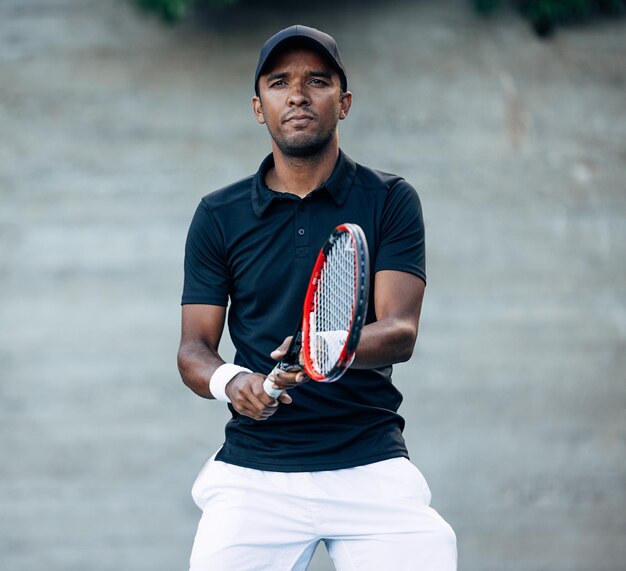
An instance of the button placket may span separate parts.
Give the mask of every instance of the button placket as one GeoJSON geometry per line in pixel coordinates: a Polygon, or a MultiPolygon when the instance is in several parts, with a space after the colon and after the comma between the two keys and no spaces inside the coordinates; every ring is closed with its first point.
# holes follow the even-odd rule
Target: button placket
{"type": "Polygon", "coordinates": [[[308,205],[305,199],[302,199],[296,211],[295,224],[295,233],[296,257],[300,258],[308,256],[310,219],[310,205],[308,205]]]}

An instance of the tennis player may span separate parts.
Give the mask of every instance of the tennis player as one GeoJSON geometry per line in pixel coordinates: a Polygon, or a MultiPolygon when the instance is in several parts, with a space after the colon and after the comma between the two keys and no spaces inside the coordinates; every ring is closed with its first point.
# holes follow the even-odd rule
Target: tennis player
{"type": "Polygon", "coordinates": [[[348,116],[352,101],[345,68],[333,37],[300,24],[278,32],[263,45],[256,70],[252,105],[255,118],[270,131],[272,153],[263,160],[257,173],[202,198],[189,229],[186,247],[179,370],[186,385],[200,396],[227,402],[232,414],[222,448],[202,467],[191,492],[202,513],[191,555],[191,571],[305,570],[319,542],[323,540],[338,571],[401,570],[446,571],[456,569],[456,539],[452,529],[429,504],[431,495],[423,475],[409,460],[402,434],[405,420],[397,413],[403,397],[392,383],[392,365],[409,360],[414,349],[426,279],[424,229],[418,194],[403,178],[358,165],[339,149],[338,122],[348,116]],[[347,222],[361,225],[369,243],[372,277],[369,310],[354,362],[345,375],[335,383],[310,382],[302,370],[273,375],[274,388],[287,389],[276,401],[263,390],[263,381],[284,354],[291,334],[297,328],[308,281],[318,250],[336,225],[347,222]],[[229,303],[228,326],[236,350],[235,363],[225,363],[218,351],[229,303]]]}

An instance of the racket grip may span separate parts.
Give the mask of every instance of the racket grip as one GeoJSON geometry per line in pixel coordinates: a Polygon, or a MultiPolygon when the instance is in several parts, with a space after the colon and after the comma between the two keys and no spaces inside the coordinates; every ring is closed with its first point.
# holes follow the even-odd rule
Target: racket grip
{"type": "Polygon", "coordinates": [[[271,397],[276,399],[284,392],[280,389],[273,388],[273,382],[268,378],[266,378],[263,383],[263,388],[266,393],[271,397]]]}

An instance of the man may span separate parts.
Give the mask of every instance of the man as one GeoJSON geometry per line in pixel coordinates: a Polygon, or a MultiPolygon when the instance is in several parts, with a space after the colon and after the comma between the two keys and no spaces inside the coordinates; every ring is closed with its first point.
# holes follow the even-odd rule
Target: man
{"type": "Polygon", "coordinates": [[[429,506],[430,493],[422,474],[410,463],[402,434],[404,421],[397,413],[402,397],[391,381],[391,365],[410,359],[414,346],[425,285],[423,224],[419,200],[413,188],[401,178],[357,165],[339,150],[337,124],[348,116],[352,101],[343,64],[332,36],[306,26],[292,26],[271,37],[263,46],[255,75],[254,115],[271,135],[272,150],[255,175],[203,197],[192,222],[186,247],[182,332],[178,361],[183,381],[200,396],[228,402],[232,413],[223,447],[206,463],[193,486],[194,499],[203,512],[191,555],[191,571],[305,570],[319,541],[324,541],[337,570],[451,570],[456,568],[456,541],[451,527],[429,506]],[[284,353],[299,318],[308,280],[317,252],[333,228],[344,221],[361,225],[369,243],[373,277],[370,308],[353,365],[338,382],[326,384],[309,381],[302,370],[272,374],[273,387],[287,390],[276,400],[266,394],[262,383],[284,353]],[[234,364],[224,363],[218,352],[229,300],[229,330],[237,351],[234,364]]]}

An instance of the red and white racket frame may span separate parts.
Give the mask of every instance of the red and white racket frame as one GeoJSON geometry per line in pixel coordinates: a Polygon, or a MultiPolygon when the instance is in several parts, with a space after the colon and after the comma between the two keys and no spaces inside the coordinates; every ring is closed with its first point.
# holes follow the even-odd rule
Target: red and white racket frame
{"type": "Polygon", "coordinates": [[[366,318],[369,298],[370,272],[368,247],[364,232],[359,225],[352,223],[345,223],[336,227],[321,250],[318,256],[312,272],[304,302],[302,322],[302,358],[305,371],[311,379],[320,382],[333,382],[339,379],[345,372],[352,362],[366,318]],[[354,259],[355,267],[355,303],[353,307],[348,335],[334,369],[324,376],[316,371],[309,351],[310,343],[309,333],[310,327],[310,316],[322,269],[329,253],[340,236],[347,233],[350,237],[356,254],[354,259]]]}

